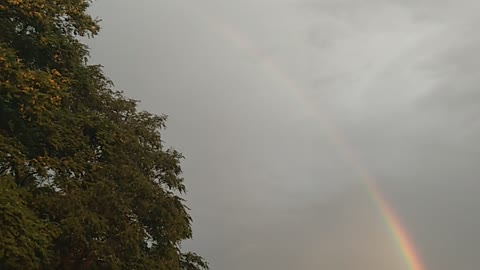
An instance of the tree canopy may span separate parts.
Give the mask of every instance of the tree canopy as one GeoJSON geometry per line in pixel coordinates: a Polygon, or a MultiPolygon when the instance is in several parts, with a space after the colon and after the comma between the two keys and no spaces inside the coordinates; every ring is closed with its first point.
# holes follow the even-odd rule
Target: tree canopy
{"type": "Polygon", "coordinates": [[[87,0],[0,0],[0,269],[182,269],[187,270],[208,269],[208,264],[196,253],[183,253],[180,247],[181,241],[192,237],[191,218],[181,196],[185,191],[180,167],[181,153],[164,147],[160,132],[165,126],[166,117],[138,110],[136,101],[127,98],[120,92],[114,90],[111,81],[104,76],[101,67],[88,64],[89,50],[78,38],[98,35],[99,25],[86,11],[91,2],[87,0]]]}

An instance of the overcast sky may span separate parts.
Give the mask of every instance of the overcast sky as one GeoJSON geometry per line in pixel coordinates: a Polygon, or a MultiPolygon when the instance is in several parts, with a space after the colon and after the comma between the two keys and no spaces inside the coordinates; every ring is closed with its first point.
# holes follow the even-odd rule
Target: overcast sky
{"type": "Polygon", "coordinates": [[[89,42],[92,49],[92,62],[104,64],[106,73],[127,96],[140,100],[142,109],[169,115],[166,144],[184,152],[184,175],[189,192],[187,198],[194,221],[194,239],[183,246],[197,252],[210,262],[212,270],[242,270],[246,269],[407,270],[404,258],[362,180],[329,137],[329,130],[316,114],[321,114],[340,129],[350,148],[374,177],[414,242],[427,270],[477,270],[480,245],[480,143],[480,70],[479,1],[427,0],[382,1],[378,0],[140,0],[97,0],[90,12],[102,19],[100,36],[89,42]]]}

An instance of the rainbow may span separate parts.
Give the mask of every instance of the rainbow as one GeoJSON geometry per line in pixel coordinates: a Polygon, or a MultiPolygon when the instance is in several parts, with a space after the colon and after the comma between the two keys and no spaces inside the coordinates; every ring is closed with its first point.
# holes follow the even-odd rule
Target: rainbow
{"type": "Polygon", "coordinates": [[[374,203],[378,207],[385,222],[391,233],[393,239],[399,247],[406,264],[407,270],[426,270],[416,250],[413,242],[402,225],[398,216],[385,198],[375,179],[366,166],[362,164],[355,154],[355,152],[341,132],[330,119],[327,113],[312,105],[303,89],[278,66],[271,57],[262,52],[254,46],[253,42],[226,24],[221,22],[193,7],[189,6],[188,8],[201,19],[207,23],[214,30],[219,33],[241,51],[254,58],[259,65],[264,71],[268,72],[272,80],[289,90],[292,96],[300,101],[304,110],[317,118],[328,135],[331,141],[336,147],[345,161],[349,163],[355,173],[363,182],[374,203]]]}

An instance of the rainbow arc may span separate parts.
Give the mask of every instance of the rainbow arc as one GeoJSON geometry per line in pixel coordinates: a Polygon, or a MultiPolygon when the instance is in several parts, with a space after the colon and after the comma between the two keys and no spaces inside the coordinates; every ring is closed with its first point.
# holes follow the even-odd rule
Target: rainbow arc
{"type": "Polygon", "coordinates": [[[399,218],[384,196],[375,179],[366,166],[362,164],[340,129],[336,127],[327,113],[311,104],[304,90],[279,67],[271,58],[256,47],[253,42],[221,21],[213,20],[213,16],[209,16],[190,6],[189,8],[217,32],[234,45],[238,49],[246,53],[248,56],[253,57],[260,67],[269,74],[272,80],[286,88],[290,92],[292,96],[300,100],[303,105],[303,109],[308,111],[317,117],[318,122],[329,136],[331,143],[333,143],[345,161],[349,164],[353,171],[362,181],[367,190],[383,217],[405,261],[407,269],[412,270],[425,270],[423,263],[419,257],[412,240],[402,225],[399,218]]]}

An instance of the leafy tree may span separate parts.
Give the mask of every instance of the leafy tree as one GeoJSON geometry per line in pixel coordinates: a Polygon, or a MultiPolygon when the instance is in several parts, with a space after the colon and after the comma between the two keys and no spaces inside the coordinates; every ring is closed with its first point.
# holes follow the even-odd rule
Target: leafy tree
{"type": "Polygon", "coordinates": [[[181,154],[172,149],[164,149],[159,131],[164,128],[166,117],[137,110],[136,101],[124,97],[121,92],[112,90],[112,84],[103,74],[101,67],[88,64],[88,48],[77,39],[81,36],[92,37],[99,33],[98,21],[87,14],[89,0],[0,0],[0,269],[183,269],[187,270],[208,269],[207,263],[195,253],[181,253],[180,242],[191,237],[191,219],[181,196],[185,191],[180,166],[181,154]]]}

